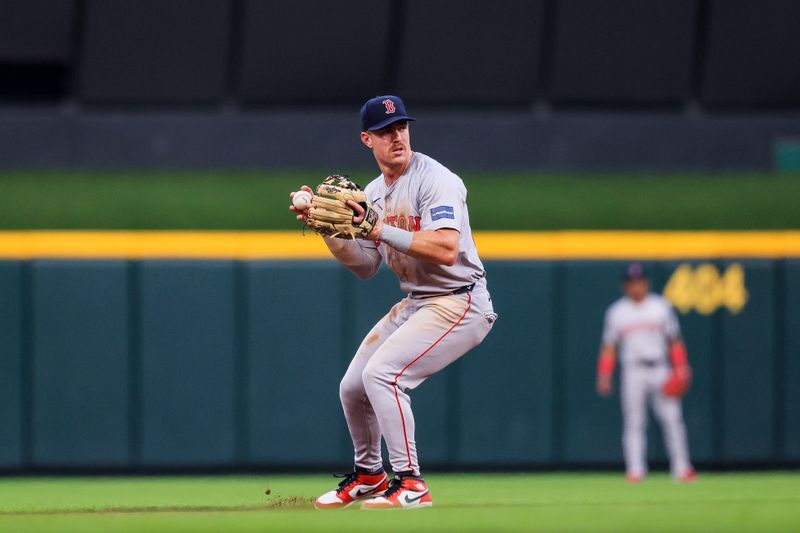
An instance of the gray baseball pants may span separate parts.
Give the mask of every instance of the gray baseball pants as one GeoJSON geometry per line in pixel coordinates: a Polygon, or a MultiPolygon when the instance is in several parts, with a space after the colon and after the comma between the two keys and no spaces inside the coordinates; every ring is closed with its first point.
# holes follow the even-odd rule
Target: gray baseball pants
{"type": "Polygon", "coordinates": [[[479,344],[489,332],[496,318],[488,291],[482,288],[475,292],[426,298],[405,298],[395,305],[371,330],[359,347],[340,384],[340,397],[355,450],[355,467],[374,471],[382,466],[381,435],[386,443],[392,468],[396,472],[412,471],[416,474],[420,473],[415,437],[415,424],[408,392],[479,344]]]}
{"type": "Polygon", "coordinates": [[[621,389],[621,397],[624,423],[623,446],[627,474],[635,476],[644,476],[647,472],[646,452],[647,406],[651,404],[655,415],[660,424],[666,448],[669,456],[672,476],[680,477],[692,468],[690,461],[685,427],[682,412],[681,400],[664,395],[661,388],[670,375],[670,369],[666,364],[650,368],[637,365],[633,363],[623,367],[621,389]]]}

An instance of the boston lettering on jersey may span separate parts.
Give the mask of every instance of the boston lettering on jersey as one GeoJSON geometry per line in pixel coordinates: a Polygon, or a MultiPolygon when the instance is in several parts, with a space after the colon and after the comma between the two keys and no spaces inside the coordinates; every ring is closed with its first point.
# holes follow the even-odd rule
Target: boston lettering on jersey
{"type": "Polygon", "coordinates": [[[653,321],[642,321],[629,324],[621,327],[620,332],[621,337],[625,337],[637,331],[646,330],[654,332],[660,331],[663,326],[662,323],[653,321]]]}
{"type": "Polygon", "coordinates": [[[389,224],[390,226],[397,227],[401,229],[416,232],[420,231],[421,227],[421,217],[409,215],[409,216],[401,214],[399,215],[387,215],[383,223],[389,224]]]}

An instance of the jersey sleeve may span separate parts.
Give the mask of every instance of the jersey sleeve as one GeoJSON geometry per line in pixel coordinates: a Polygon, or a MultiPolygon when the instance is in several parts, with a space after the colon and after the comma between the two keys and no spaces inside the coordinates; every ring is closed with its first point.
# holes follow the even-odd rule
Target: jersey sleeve
{"type": "Polygon", "coordinates": [[[372,240],[358,239],[354,241],[360,246],[360,247],[366,251],[373,250],[377,249],[378,244],[372,240]]]}
{"type": "Polygon", "coordinates": [[[420,202],[421,230],[435,230],[445,228],[455,229],[460,231],[465,214],[466,196],[466,191],[460,179],[452,174],[444,172],[432,172],[425,176],[425,182],[420,190],[420,202]]]}
{"type": "Polygon", "coordinates": [[[673,340],[679,338],[681,335],[680,327],[675,309],[667,302],[665,302],[666,310],[667,314],[665,324],[665,334],[669,340],[673,340]]]}
{"type": "Polygon", "coordinates": [[[608,309],[605,315],[602,339],[603,345],[617,345],[620,339],[619,330],[614,319],[613,309],[608,309]]]}

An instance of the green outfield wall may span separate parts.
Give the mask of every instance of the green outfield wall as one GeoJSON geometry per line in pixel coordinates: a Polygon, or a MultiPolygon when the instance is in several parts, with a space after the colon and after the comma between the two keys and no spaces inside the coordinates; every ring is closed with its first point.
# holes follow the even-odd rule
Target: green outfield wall
{"type": "MultiPolygon", "coordinates": [[[[402,295],[392,274],[384,269],[369,282],[361,282],[331,261],[99,260],[0,260],[0,466],[11,471],[56,468],[347,468],[352,456],[338,398],[338,382],[363,334],[402,295]]],[[[433,468],[621,465],[619,397],[603,400],[594,394],[595,363],[604,309],[618,296],[621,261],[488,261],[488,281],[499,320],[486,342],[443,373],[430,379],[413,394],[422,464],[433,468]]],[[[655,287],[675,301],[695,372],[695,384],[684,403],[692,453],[700,465],[791,465],[800,463],[800,259],[650,261],[655,287]]],[[[650,423],[650,454],[656,461],[665,459],[659,431],[650,423]]]]}

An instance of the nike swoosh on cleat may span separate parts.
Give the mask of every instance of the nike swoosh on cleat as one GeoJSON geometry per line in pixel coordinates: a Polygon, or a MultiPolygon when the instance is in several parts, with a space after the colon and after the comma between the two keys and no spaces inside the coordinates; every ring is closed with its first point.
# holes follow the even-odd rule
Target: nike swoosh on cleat
{"type": "Polygon", "coordinates": [[[373,492],[376,490],[377,486],[376,487],[369,489],[364,490],[362,489],[358,489],[355,495],[355,497],[359,497],[373,492]]]}
{"type": "Polygon", "coordinates": [[[417,501],[429,493],[427,491],[423,493],[416,497],[412,498],[407,494],[404,495],[403,498],[405,504],[411,504],[417,501]]]}

